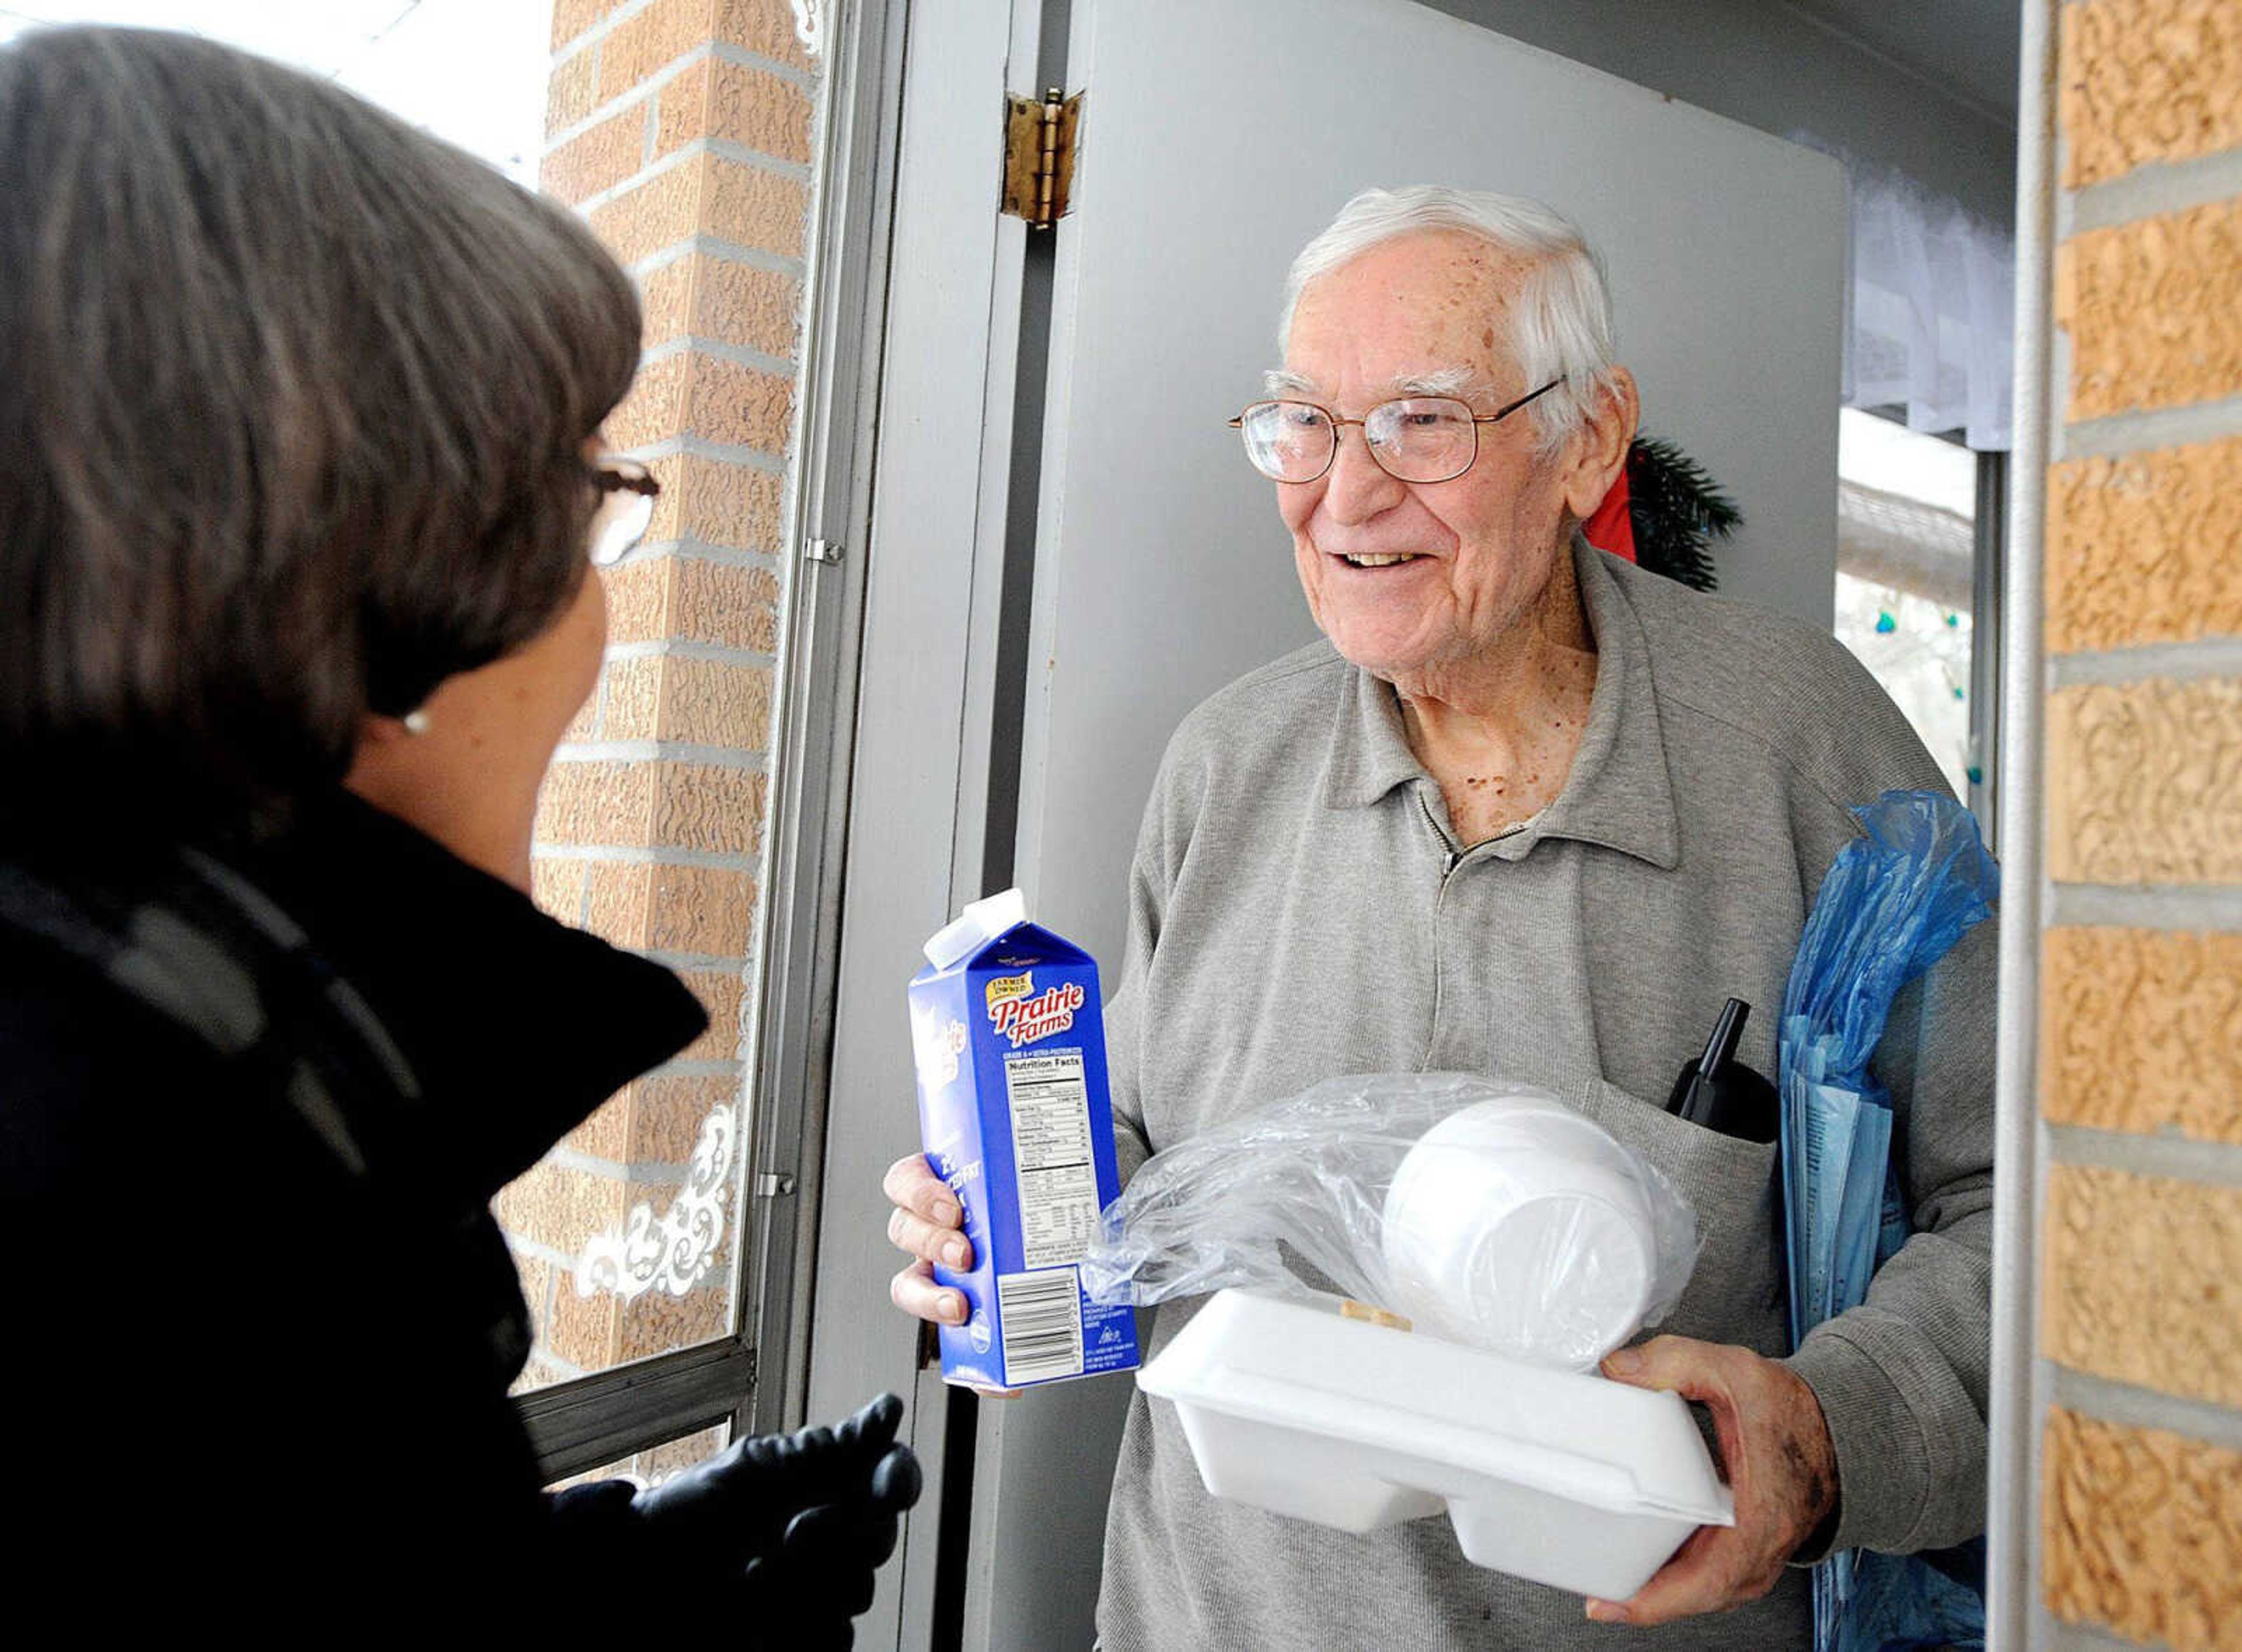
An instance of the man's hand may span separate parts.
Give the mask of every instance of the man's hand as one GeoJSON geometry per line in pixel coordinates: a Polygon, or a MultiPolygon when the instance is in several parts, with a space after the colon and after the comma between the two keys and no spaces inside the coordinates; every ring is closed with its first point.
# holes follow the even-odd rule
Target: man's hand
{"type": "Polygon", "coordinates": [[[960,1273],[973,1266],[972,1247],[962,1231],[963,1213],[957,1199],[921,1154],[910,1154],[891,1165],[883,1179],[883,1191],[892,1204],[887,1232],[889,1241],[916,1259],[890,1280],[890,1298],[895,1306],[911,1316],[941,1324],[957,1325],[965,1320],[969,1306],[962,1292],[938,1286],[932,1279],[932,1265],[937,1261],[960,1273]]]}
{"type": "MultiPolygon", "coordinates": [[[[890,1279],[890,1299],[896,1307],[916,1318],[944,1326],[964,1323],[970,1306],[963,1292],[938,1286],[931,1274],[936,1260],[961,1273],[973,1266],[972,1246],[962,1231],[963,1212],[953,1192],[934,1172],[923,1154],[913,1153],[896,1161],[884,1174],[883,1190],[892,1204],[887,1232],[889,1241],[916,1259],[890,1279]]],[[[1020,1390],[969,1385],[974,1393],[990,1398],[1015,1398],[1020,1390]]]]}
{"type": "Polygon", "coordinates": [[[1734,1528],[1701,1527],[1628,1602],[1588,1600],[1586,1615],[1597,1621],[1651,1626],[1691,1615],[1727,1609],[1762,1597],[1775,1586],[1787,1562],[1836,1503],[1836,1458],[1821,1408],[1810,1387],[1789,1367],[1741,1347],[1662,1335],[1635,1348],[1617,1350],[1602,1362],[1604,1375],[1634,1386],[1675,1392],[1708,1408],[1735,1507],[1734,1528]]]}

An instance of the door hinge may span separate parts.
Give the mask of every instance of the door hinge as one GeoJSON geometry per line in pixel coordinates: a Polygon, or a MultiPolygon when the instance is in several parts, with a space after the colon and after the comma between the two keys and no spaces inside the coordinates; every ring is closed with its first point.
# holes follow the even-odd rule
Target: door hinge
{"type": "Polygon", "coordinates": [[[1049,230],[1069,212],[1083,94],[1064,97],[1060,88],[1047,89],[1041,101],[1013,96],[1007,96],[1005,162],[1002,213],[1025,220],[1032,229],[1049,230]]]}

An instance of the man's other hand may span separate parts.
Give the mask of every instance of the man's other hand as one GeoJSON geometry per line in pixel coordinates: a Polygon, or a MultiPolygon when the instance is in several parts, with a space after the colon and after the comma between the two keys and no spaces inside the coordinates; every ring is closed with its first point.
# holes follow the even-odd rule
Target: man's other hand
{"type": "Polygon", "coordinates": [[[1664,1335],[1606,1357],[1603,1374],[1632,1386],[1675,1392],[1708,1408],[1736,1510],[1734,1527],[1700,1527],[1630,1601],[1588,1601],[1587,1615],[1596,1621],[1649,1626],[1745,1604],[1770,1592],[1787,1563],[1836,1503],[1836,1457],[1821,1408],[1810,1387],[1788,1367],[1741,1347],[1664,1335]]]}

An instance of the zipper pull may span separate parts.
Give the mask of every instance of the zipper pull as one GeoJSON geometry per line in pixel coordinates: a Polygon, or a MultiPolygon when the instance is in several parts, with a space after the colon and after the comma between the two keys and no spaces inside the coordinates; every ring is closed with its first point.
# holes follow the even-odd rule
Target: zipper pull
{"type": "Polygon", "coordinates": [[[1444,855],[1442,876],[1444,880],[1453,872],[1462,857],[1461,853],[1452,849],[1445,851],[1444,855]]]}

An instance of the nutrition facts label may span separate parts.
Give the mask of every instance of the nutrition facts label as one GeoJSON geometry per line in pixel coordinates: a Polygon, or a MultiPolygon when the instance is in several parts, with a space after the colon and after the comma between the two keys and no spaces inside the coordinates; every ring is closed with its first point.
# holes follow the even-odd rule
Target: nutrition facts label
{"type": "Polygon", "coordinates": [[[1023,1266],[1031,1269],[1069,1266],[1077,1262],[1098,1228],[1099,1205],[1091,1155],[1091,1132],[1081,1051],[1062,1050],[1007,1057],[1005,1067],[1024,1252],[1023,1266]]]}

